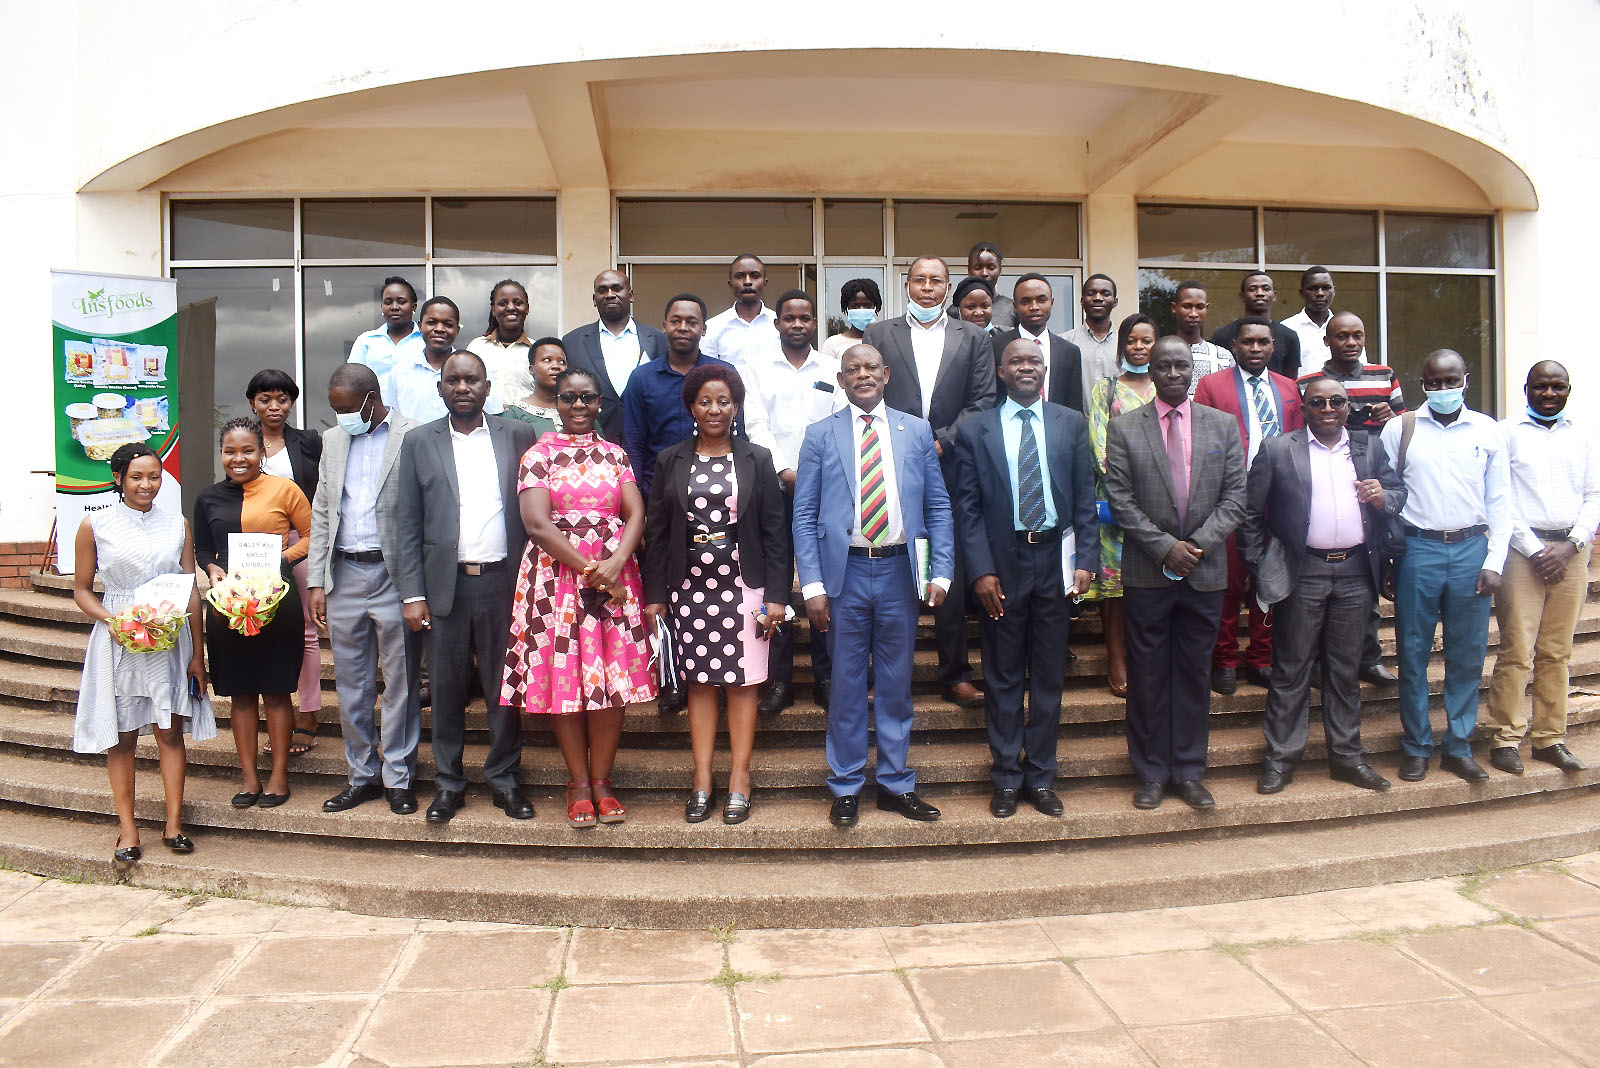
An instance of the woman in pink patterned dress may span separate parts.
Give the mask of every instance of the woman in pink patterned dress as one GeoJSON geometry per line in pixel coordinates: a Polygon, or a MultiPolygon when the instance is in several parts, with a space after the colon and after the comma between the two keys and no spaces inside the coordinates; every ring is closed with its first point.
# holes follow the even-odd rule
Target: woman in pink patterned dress
{"type": "Polygon", "coordinates": [[[641,609],[642,584],[633,556],[645,527],[644,505],[625,451],[594,432],[599,409],[598,386],[590,371],[569,368],[556,380],[557,402],[562,429],[544,434],[522,458],[519,503],[529,538],[517,580],[501,701],[532,715],[549,715],[570,775],[566,796],[568,823],[577,828],[624,821],[627,811],[611,790],[610,778],[627,704],[654,700],[647,627],[641,609]]]}

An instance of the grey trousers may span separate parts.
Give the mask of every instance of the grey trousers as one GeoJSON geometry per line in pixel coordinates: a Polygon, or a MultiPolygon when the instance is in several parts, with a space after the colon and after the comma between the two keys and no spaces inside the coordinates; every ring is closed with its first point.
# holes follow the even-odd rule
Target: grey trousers
{"type": "Polygon", "coordinates": [[[327,594],[326,616],[332,647],[350,785],[359,786],[380,782],[387,788],[410,788],[414,774],[421,722],[418,679],[421,640],[406,629],[402,619],[402,601],[384,563],[359,563],[335,554],[332,562],[333,590],[327,594]],[[380,664],[384,683],[381,714],[374,725],[379,699],[377,688],[380,664]]]}
{"type": "Polygon", "coordinates": [[[475,664],[485,699],[490,743],[483,776],[494,792],[505,793],[518,788],[522,747],[522,726],[519,710],[505,708],[500,701],[517,562],[514,557],[501,567],[477,576],[457,574],[453,607],[448,616],[432,612],[427,647],[432,697],[432,748],[437,767],[436,782],[438,790],[464,791],[467,784],[464,770],[465,714],[472,671],[475,664]]]}
{"type": "Polygon", "coordinates": [[[1367,761],[1360,737],[1360,664],[1364,633],[1376,599],[1366,555],[1359,553],[1344,561],[1331,563],[1307,554],[1300,577],[1287,599],[1275,606],[1271,686],[1262,724],[1267,743],[1266,768],[1291,772],[1304,755],[1308,735],[1310,672],[1320,655],[1323,676],[1322,711],[1330,763],[1351,767],[1367,761]]]}

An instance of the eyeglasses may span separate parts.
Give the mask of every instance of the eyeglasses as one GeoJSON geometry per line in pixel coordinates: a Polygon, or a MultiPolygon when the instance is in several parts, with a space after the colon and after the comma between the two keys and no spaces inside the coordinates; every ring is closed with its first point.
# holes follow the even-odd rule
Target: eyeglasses
{"type": "Polygon", "coordinates": [[[1340,410],[1345,409],[1350,404],[1347,396],[1335,395],[1333,396],[1322,396],[1305,398],[1303,402],[1306,407],[1323,409],[1340,410]]]}
{"type": "Polygon", "coordinates": [[[570,406],[581,403],[586,406],[594,406],[600,399],[600,395],[595,392],[585,392],[581,393],[569,391],[557,395],[558,400],[570,406]]]}

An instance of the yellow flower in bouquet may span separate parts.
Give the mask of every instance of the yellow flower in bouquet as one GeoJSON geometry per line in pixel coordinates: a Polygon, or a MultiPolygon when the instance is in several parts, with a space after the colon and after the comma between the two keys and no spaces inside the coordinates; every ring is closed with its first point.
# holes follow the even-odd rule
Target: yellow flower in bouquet
{"type": "Polygon", "coordinates": [[[278,573],[262,570],[253,570],[228,574],[222,581],[212,585],[205,595],[209,603],[227,622],[229,627],[246,636],[254,636],[272,622],[278,606],[288,590],[287,582],[278,573]]]}
{"type": "Polygon", "coordinates": [[[151,604],[135,604],[109,617],[107,623],[110,634],[117,643],[129,651],[138,652],[168,651],[175,646],[187,618],[186,606],[180,606],[168,599],[151,604]]]}

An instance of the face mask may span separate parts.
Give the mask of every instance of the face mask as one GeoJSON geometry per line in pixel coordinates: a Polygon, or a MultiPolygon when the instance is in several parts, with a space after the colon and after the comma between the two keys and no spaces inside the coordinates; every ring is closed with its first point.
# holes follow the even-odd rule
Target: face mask
{"type": "Polygon", "coordinates": [[[1121,366],[1123,371],[1130,374],[1148,374],[1149,370],[1149,365],[1132,365],[1125,357],[1121,361],[1121,366]]]}
{"type": "Polygon", "coordinates": [[[858,331],[863,331],[876,320],[876,310],[868,308],[852,308],[846,310],[846,320],[851,328],[858,331]]]}
{"type": "Polygon", "coordinates": [[[1436,413],[1446,415],[1452,414],[1462,407],[1464,400],[1465,386],[1451,389],[1424,391],[1428,406],[1436,413]]]}
{"type": "Polygon", "coordinates": [[[908,311],[917,322],[925,325],[934,322],[943,313],[943,309],[940,305],[928,309],[913,301],[909,301],[908,306],[908,311]]]}
{"type": "MultiPolygon", "coordinates": [[[[353,437],[368,433],[372,430],[371,420],[362,414],[366,407],[366,400],[364,397],[361,409],[352,413],[336,413],[336,420],[340,428],[353,437]]],[[[371,396],[370,392],[367,396],[371,396]]]]}
{"type": "Polygon", "coordinates": [[[1565,416],[1565,411],[1558,412],[1553,416],[1547,416],[1537,412],[1531,405],[1527,407],[1527,415],[1536,422],[1546,426],[1552,426],[1562,421],[1565,416]]]}

